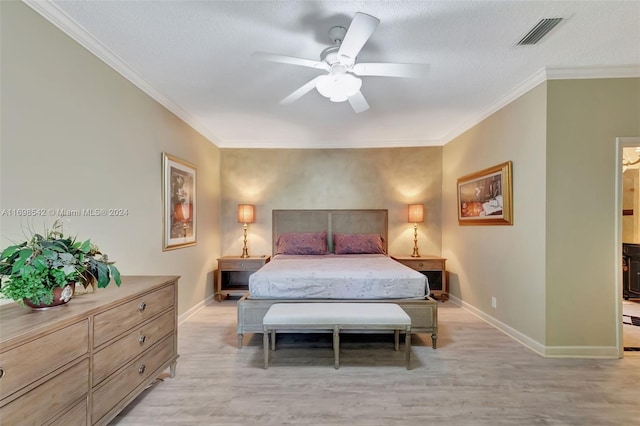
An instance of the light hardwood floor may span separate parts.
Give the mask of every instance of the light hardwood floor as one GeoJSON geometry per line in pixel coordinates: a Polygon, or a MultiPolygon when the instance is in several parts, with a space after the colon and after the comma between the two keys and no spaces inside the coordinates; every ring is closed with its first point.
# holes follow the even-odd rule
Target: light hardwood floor
{"type": "MultiPolygon", "coordinates": [[[[623,343],[625,347],[631,347],[640,348],[640,327],[627,324],[623,324],[623,343]]],[[[629,300],[623,300],[623,315],[632,315],[640,318],[640,299],[631,299],[629,300]]],[[[628,323],[632,320],[627,317],[623,320],[628,323]]],[[[640,352],[638,352],[639,356],[640,352]]]]}
{"type": "Polygon", "coordinates": [[[246,335],[242,351],[236,348],[236,302],[229,300],[210,305],[179,327],[179,358],[176,378],[166,379],[147,391],[113,421],[113,425],[434,425],[442,426],[515,425],[640,425],[640,356],[633,354],[620,360],[566,359],[545,359],[525,348],[491,326],[450,302],[439,304],[439,349],[432,350],[429,335],[412,336],[412,370],[406,371],[403,351],[394,352],[392,335],[346,335],[342,337],[340,370],[334,370],[330,335],[280,335],[268,370],[264,370],[261,335],[246,335]]]}

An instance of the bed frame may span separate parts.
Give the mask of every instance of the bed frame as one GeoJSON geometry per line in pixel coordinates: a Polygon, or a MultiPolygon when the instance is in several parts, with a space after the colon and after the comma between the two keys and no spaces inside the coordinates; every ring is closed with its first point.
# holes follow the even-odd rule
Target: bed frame
{"type": "MultiPolygon", "coordinates": [[[[388,211],[380,209],[370,209],[368,210],[273,210],[272,225],[272,250],[275,255],[275,243],[279,235],[286,232],[312,232],[327,231],[330,251],[333,251],[332,232],[347,233],[377,233],[383,236],[385,252],[387,250],[388,232],[388,211]]],[[[431,333],[432,347],[436,348],[438,327],[437,314],[438,302],[432,298],[427,296],[423,299],[374,299],[368,300],[336,299],[255,299],[246,294],[238,302],[237,321],[238,349],[242,348],[244,333],[263,333],[262,319],[272,304],[279,303],[348,303],[395,303],[402,307],[411,318],[412,322],[411,329],[413,333],[431,333]]]]}

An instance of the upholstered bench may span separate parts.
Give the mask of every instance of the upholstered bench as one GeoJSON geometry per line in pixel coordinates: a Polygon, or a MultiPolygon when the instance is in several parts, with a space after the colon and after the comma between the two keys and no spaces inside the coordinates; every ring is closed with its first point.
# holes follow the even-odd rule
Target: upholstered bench
{"type": "Polygon", "coordinates": [[[275,303],[269,309],[263,319],[264,368],[268,370],[269,360],[269,335],[271,334],[272,351],[275,349],[276,332],[304,332],[308,330],[325,330],[333,333],[334,367],[339,369],[339,334],[341,330],[395,330],[395,351],[399,346],[399,332],[404,330],[407,369],[410,369],[411,327],[411,320],[408,314],[398,305],[391,303],[275,303]]]}

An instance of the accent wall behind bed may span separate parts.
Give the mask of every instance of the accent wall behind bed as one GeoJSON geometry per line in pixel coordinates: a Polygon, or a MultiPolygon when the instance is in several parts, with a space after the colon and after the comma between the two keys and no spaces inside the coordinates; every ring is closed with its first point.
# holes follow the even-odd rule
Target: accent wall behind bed
{"type": "MultiPolygon", "coordinates": [[[[410,255],[413,247],[413,226],[407,223],[407,204],[424,201],[426,214],[425,222],[420,224],[418,232],[421,253],[441,255],[441,241],[442,147],[414,147],[409,148],[335,149],[221,149],[221,249],[223,255],[239,255],[242,251],[242,225],[237,223],[237,203],[256,204],[256,223],[249,224],[248,237],[249,254],[254,255],[270,254],[272,250],[271,211],[277,209],[389,209],[389,253],[399,255],[410,255]]],[[[328,141],[335,146],[340,146],[339,141],[328,141]]]]}

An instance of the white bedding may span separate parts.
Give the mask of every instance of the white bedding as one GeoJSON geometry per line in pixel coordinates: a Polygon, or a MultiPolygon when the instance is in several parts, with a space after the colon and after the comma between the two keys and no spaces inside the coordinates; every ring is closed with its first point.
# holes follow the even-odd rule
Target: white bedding
{"type": "Polygon", "coordinates": [[[430,293],[426,276],[384,255],[375,254],[373,255],[326,255],[310,256],[278,255],[249,277],[249,290],[251,298],[324,299],[381,299],[422,298],[430,293]]]}

